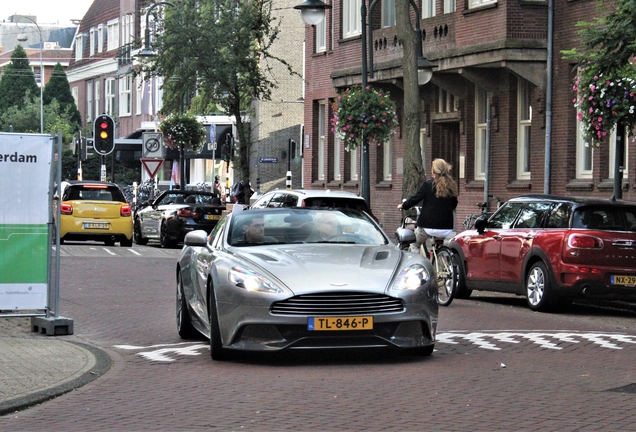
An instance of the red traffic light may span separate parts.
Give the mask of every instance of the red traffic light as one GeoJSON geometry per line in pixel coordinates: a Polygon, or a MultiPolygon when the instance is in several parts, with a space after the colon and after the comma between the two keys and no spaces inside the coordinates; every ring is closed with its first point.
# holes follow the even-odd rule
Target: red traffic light
{"type": "Polygon", "coordinates": [[[102,121],[99,126],[100,128],[100,129],[104,130],[108,128],[108,123],[104,121],[102,121]]]}

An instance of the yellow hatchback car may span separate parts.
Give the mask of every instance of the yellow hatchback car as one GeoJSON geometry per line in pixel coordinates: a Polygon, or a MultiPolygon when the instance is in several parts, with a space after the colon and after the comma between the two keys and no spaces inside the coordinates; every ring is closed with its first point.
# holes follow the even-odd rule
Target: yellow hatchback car
{"type": "Polygon", "coordinates": [[[97,241],[102,241],[108,246],[112,246],[118,241],[122,247],[132,247],[133,226],[131,206],[127,202],[121,189],[115,183],[95,181],[69,181],[63,191],[60,207],[60,242],[77,240],[84,241],[90,240],[97,241]]]}

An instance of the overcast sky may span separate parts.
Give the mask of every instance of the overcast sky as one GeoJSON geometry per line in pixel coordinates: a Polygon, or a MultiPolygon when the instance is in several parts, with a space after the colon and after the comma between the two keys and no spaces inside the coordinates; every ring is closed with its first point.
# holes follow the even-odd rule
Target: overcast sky
{"type": "Polygon", "coordinates": [[[76,19],[81,20],[88,9],[94,0],[0,0],[0,21],[7,21],[8,17],[15,14],[24,15],[36,15],[38,24],[44,24],[57,23],[65,25],[70,24],[72,19],[76,19]]]}

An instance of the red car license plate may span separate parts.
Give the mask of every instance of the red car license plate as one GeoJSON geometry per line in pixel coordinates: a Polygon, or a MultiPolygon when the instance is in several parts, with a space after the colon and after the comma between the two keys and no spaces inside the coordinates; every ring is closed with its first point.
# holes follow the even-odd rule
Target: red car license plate
{"type": "Polygon", "coordinates": [[[611,285],[615,285],[636,286],[636,275],[611,275],[611,285]]]}
{"type": "Polygon", "coordinates": [[[315,331],[336,331],[359,330],[373,330],[373,316],[353,316],[349,317],[308,317],[308,330],[315,331]]]}

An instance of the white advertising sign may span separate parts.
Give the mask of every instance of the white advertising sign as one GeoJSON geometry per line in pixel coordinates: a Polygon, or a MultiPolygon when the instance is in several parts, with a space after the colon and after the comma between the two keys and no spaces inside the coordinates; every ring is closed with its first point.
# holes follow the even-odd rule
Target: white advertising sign
{"type": "Polygon", "coordinates": [[[48,265],[50,249],[48,226],[50,200],[49,195],[49,187],[52,164],[52,142],[49,136],[30,134],[14,134],[0,133],[0,222],[0,310],[33,310],[45,309],[47,305],[47,297],[48,265]]]}

